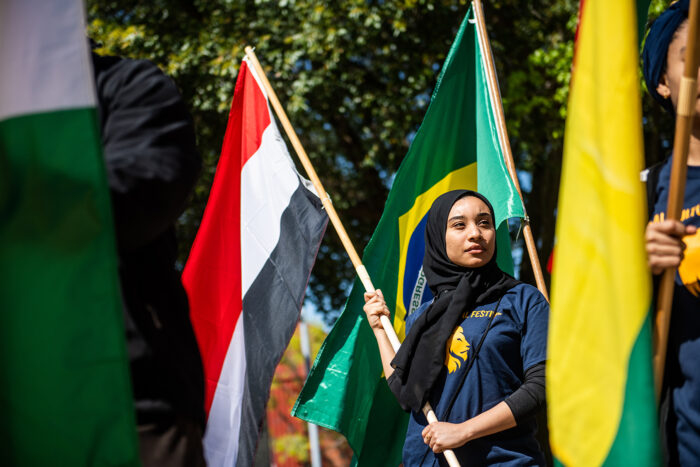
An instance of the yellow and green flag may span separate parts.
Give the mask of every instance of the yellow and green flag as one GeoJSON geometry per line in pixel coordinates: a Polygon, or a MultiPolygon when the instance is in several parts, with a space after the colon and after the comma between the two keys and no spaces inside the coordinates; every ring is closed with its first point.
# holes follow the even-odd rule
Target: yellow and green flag
{"type": "MultiPolygon", "coordinates": [[[[485,56],[490,51],[477,32],[473,11],[469,10],[464,20],[444,64],[425,117],[397,174],[379,223],[364,253],[363,261],[376,287],[382,289],[389,308],[393,311],[394,326],[400,338],[404,338],[404,321],[407,315],[432,297],[422,272],[424,249],[424,230],[428,211],[433,201],[444,192],[456,189],[479,189],[494,205],[498,230],[498,262],[502,269],[512,272],[513,266],[506,218],[523,216],[522,203],[506,169],[495,115],[498,102],[487,85],[485,56]]],[[[376,342],[362,311],[364,289],[358,279],[355,284],[343,313],[325,341],[293,410],[295,416],[342,433],[346,436],[360,465],[399,465],[408,415],[402,412],[382,376],[382,366],[376,342]]]]}
{"type": "Polygon", "coordinates": [[[627,465],[660,465],[652,366],[650,307],[651,285],[645,257],[643,234],[646,221],[645,196],[639,174],[643,167],[643,146],[638,64],[638,20],[635,1],[584,0],[581,6],[565,137],[563,167],[556,228],[557,248],[552,281],[552,306],[548,346],[547,395],[551,449],[557,463],[570,466],[627,465]]]}

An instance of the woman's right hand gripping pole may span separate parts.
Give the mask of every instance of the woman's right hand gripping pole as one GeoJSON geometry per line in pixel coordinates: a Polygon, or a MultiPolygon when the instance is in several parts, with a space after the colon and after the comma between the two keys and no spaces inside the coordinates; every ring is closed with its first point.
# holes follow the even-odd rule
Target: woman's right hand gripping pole
{"type": "Polygon", "coordinates": [[[395,353],[390,341],[381,323],[380,318],[383,315],[390,319],[391,315],[383,296],[382,291],[378,289],[374,292],[367,292],[364,294],[365,304],[363,308],[368,320],[368,322],[377,340],[385,376],[387,379],[394,371],[390,364],[394,357],[395,353]]]}

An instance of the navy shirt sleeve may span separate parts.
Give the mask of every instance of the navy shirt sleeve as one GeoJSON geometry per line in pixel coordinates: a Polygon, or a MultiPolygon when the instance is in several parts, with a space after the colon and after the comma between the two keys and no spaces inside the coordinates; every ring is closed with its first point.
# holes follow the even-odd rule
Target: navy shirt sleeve
{"type": "Polygon", "coordinates": [[[533,286],[527,286],[529,293],[524,298],[522,305],[523,314],[521,348],[523,371],[526,371],[533,366],[546,360],[546,351],[549,311],[549,305],[542,295],[533,286]]]}

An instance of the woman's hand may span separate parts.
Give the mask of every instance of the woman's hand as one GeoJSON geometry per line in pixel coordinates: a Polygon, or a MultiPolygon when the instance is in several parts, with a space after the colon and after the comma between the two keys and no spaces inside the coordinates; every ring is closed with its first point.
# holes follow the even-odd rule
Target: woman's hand
{"type": "Polygon", "coordinates": [[[383,296],[382,291],[378,289],[373,293],[364,293],[365,304],[363,308],[367,316],[370,326],[374,331],[383,329],[380,319],[382,315],[386,316],[390,319],[390,313],[383,296]]]}
{"type": "Polygon", "coordinates": [[[512,412],[506,402],[502,401],[490,409],[464,422],[457,424],[445,422],[436,422],[428,425],[422,432],[423,440],[434,452],[439,453],[447,449],[453,449],[461,446],[472,440],[496,433],[515,427],[516,422],[512,412]]]}
{"type": "Polygon", "coordinates": [[[366,314],[371,327],[377,340],[378,346],[380,353],[384,374],[387,379],[393,374],[394,370],[391,366],[391,362],[395,356],[395,352],[389,339],[381,323],[380,318],[382,315],[390,317],[390,313],[383,296],[382,291],[378,289],[373,293],[364,293],[365,304],[363,308],[366,314]]]}
{"type": "Polygon", "coordinates": [[[467,422],[456,424],[445,422],[435,422],[426,426],[422,433],[424,442],[436,453],[440,453],[448,449],[453,449],[462,446],[470,439],[467,430],[467,422]]]}
{"type": "Polygon", "coordinates": [[[671,268],[677,268],[680,264],[683,258],[683,253],[686,247],[682,240],[683,236],[695,234],[697,228],[693,226],[687,226],[676,220],[668,219],[664,221],[655,223],[648,223],[645,235],[646,249],[649,267],[654,275],[660,274],[664,269],[671,268]]]}

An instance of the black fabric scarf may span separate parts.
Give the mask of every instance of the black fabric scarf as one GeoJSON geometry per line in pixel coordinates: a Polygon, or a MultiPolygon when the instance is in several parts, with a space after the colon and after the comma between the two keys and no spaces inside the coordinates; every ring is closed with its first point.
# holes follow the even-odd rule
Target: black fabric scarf
{"type": "Polygon", "coordinates": [[[418,317],[391,364],[395,371],[388,379],[388,384],[404,410],[419,412],[427,400],[429,393],[443,366],[446,342],[459,322],[464,311],[472,311],[475,307],[495,301],[520,282],[500,270],[496,263],[496,252],[487,264],[478,268],[461,267],[451,262],[447,256],[445,241],[448,215],[455,202],[464,197],[473,196],[483,201],[488,206],[495,229],[495,217],[493,207],[483,195],[469,190],[455,190],[446,193],[437,198],[431,207],[428,216],[425,235],[425,253],[423,267],[428,285],[436,298],[430,307],[418,317]]]}

